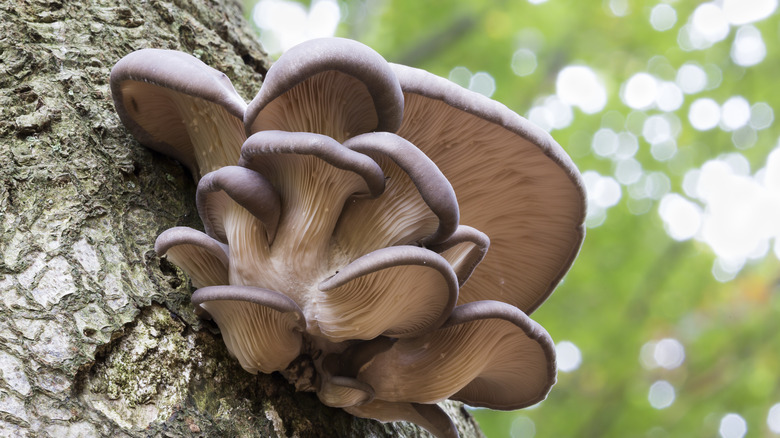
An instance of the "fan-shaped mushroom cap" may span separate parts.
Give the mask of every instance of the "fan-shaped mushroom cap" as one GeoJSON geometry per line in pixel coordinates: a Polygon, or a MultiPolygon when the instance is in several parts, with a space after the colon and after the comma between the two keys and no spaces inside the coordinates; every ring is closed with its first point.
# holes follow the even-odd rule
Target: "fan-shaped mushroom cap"
{"type": "Polygon", "coordinates": [[[227,242],[227,236],[224,223],[226,214],[232,208],[236,208],[231,204],[236,203],[248,211],[260,221],[264,227],[268,245],[272,243],[278,223],[281,210],[279,196],[269,181],[261,175],[247,168],[236,166],[226,166],[203,176],[198,185],[196,197],[197,208],[207,234],[216,238],[223,242],[227,242]]]}
{"type": "Polygon", "coordinates": [[[448,240],[439,244],[429,246],[430,249],[438,253],[450,263],[458,278],[459,286],[462,287],[468,279],[487,253],[490,245],[490,241],[488,236],[480,231],[472,227],[461,225],[457,229],[448,240]]]}
{"type": "Polygon", "coordinates": [[[439,438],[458,438],[458,432],[449,416],[437,404],[427,404],[392,402],[376,399],[364,405],[344,407],[344,410],[353,415],[365,418],[372,418],[383,422],[400,421],[412,422],[424,428],[439,438]]]}
{"type": "Polygon", "coordinates": [[[233,87],[226,75],[208,66],[193,56],[177,51],[154,49],[143,49],[129,54],[120,60],[112,69],[110,83],[115,107],[123,123],[141,143],[152,149],[175,158],[186,166],[197,180],[202,174],[236,162],[244,139],[242,121],[246,104],[233,87]]]}
{"type": "Polygon", "coordinates": [[[415,338],[401,339],[385,352],[376,355],[374,359],[362,367],[356,378],[373,387],[377,399],[393,402],[433,403],[449,398],[463,401],[471,405],[496,409],[519,409],[536,403],[544,399],[555,381],[556,370],[554,344],[544,329],[515,307],[498,301],[478,301],[456,307],[441,329],[415,338]]]}
{"type": "Polygon", "coordinates": [[[167,255],[170,260],[186,272],[190,277],[194,287],[225,285],[228,281],[228,250],[227,246],[199,231],[188,227],[176,227],[166,230],[158,236],[155,245],[155,250],[158,256],[167,255]]]}
{"type": "Polygon", "coordinates": [[[415,336],[439,327],[449,315],[457,299],[457,278],[446,260],[428,249],[410,246],[397,246],[377,250],[356,260],[319,285],[321,293],[316,296],[313,305],[319,330],[329,339],[335,342],[352,339],[372,339],[381,334],[401,338],[415,336]]]}
{"type": "Polygon", "coordinates": [[[351,257],[388,246],[421,243],[425,245],[441,242],[449,237],[457,228],[459,215],[456,197],[451,185],[431,160],[410,142],[394,134],[385,132],[375,132],[354,137],[344,142],[344,147],[368,155],[378,163],[384,172],[386,180],[384,194],[373,199],[353,199],[346,205],[335,232],[336,240],[351,257]]]}
{"type": "Polygon", "coordinates": [[[575,166],[561,148],[548,134],[499,103],[422,70],[392,64],[404,92],[405,104],[403,123],[396,133],[412,142],[434,161],[453,186],[458,198],[461,222],[482,231],[490,237],[490,251],[461,291],[459,303],[488,299],[504,301],[530,313],[546,299],[571,265],[580,247],[584,234],[585,199],[583,186],[575,166]]]}
{"type": "Polygon", "coordinates": [[[225,343],[229,351],[237,358],[244,369],[252,373],[262,372],[267,373],[283,370],[300,354],[302,342],[301,334],[305,326],[305,322],[302,312],[295,302],[283,294],[275,291],[255,287],[237,286],[213,286],[199,289],[191,296],[192,303],[206,310],[219,326],[225,343]]]}
{"type": "Polygon", "coordinates": [[[278,130],[317,133],[327,135],[340,142],[352,136],[373,131],[395,131],[401,122],[403,107],[403,97],[397,81],[387,62],[377,53],[368,47],[355,41],[337,38],[308,40],[292,48],[283,54],[269,70],[260,92],[249,104],[244,121],[247,135],[263,130],[278,130]]]}
{"type": "Polygon", "coordinates": [[[374,399],[374,393],[372,388],[368,385],[353,378],[338,376],[324,378],[321,386],[317,393],[318,398],[326,405],[339,408],[362,405],[369,402],[374,399]]]}

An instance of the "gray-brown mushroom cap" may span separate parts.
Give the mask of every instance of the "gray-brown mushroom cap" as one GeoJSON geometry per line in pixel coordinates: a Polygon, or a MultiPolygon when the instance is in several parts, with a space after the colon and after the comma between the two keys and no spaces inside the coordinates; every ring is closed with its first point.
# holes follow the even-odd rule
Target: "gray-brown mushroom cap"
{"type": "Polygon", "coordinates": [[[305,321],[302,311],[293,300],[281,293],[263,288],[243,286],[213,286],[197,289],[191,299],[193,305],[202,307],[214,319],[220,328],[225,343],[229,351],[237,358],[244,369],[252,373],[260,372],[267,373],[284,370],[290,362],[300,354],[305,321]]]}
{"type": "Polygon", "coordinates": [[[434,403],[448,398],[463,401],[473,406],[507,410],[527,407],[544,399],[555,382],[556,370],[554,344],[545,330],[514,306],[496,301],[477,301],[456,307],[449,318],[440,329],[419,337],[399,340],[385,352],[380,353],[360,369],[357,378],[374,388],[376,399],[392,402],[434,403]]]}
{"type": "Polygon", "coordinates": [[[355,135],[373,131],[395,131],[400,124],[403,110],[403,97],[397,81],[387,62],[375,51],[356,41],[338,38],[308,40],[286,51],[268,71],[263,86],[247,108],[244,122],[247,135],[263,130],[304,131],[328,135],[340,141],[355,135]]]}
{"type": "Polygon", "coordinates": [[[429,245],[430,249],[438,253],[450,263],[458,278],[459,286],[462,287],[470,277],[487,253],[490,245],[490,240],[488,236],[475,228],[464,225],[460,225],[457,229],[446,241],[433,245],[429,245]]]}
{"type": "Polygon", "coordinates": [[[584,234],[585,200],[583,184],[575,166],[557,143],[545,132],[499,103],[422,70],[392,64],[404,92],[405,100],[403,124],[396,133],[412,142],[434,161],[453,186],[460,206],[460,221],[485,233],[490,239],[490,250],[461,291],[459,303],[488,299],[506,302],[530,313],[546,299],[570,267],[579,250],[584,234]]]}
{"type": "Polygon", "coordinates": [[[200,231],[187,227],[175,227],[166,230],[159,235],[155,243],[155,250],[158,256],[166,255],[170,260],[188,273],[195,287],[224,285],[228,283],[228,268],[229,264],[228,247],[200,231]]]}
{"type": "Polygon", "coordinates": [[[327,375],[323,380],[317,393],[318,398],[326,405],[339,408],[354,406],[359,406],[371,402],[374,398],[374,393],[372,388],[368,385],[353,378],[338,376],[329,377],[327,375]]]}
{"type": "Polygon", "coordinates": [[[249,169],[238,166],[226,166],[203,176],[198,185],[196,196],[197,208],[207,234],[218,239],[223,242],[228,242],[224,222],[231,200],[247,210],[260,221],[265,229],[266,238],[268,243],[272,243],[278,223],[281,210],[279,196],[269,181],[261,175],[249,169]]]}
{"type": "Polygon", "coordinates": [[[207,172],[213,170],[214,164],[207,161],[218,161],[217,167],[235,163],[244,137],[241,125],[246,104],[238,94],[225,74],[208,66],[193,56],[178,51],[155,49],[144,49],[127,54],[112,69],[110,81],[112,95],[116,110],[122,122],[131,132],[139,142],[152,149],[172,157],[184,164],[198,180],[201,171],[207,172]],[[199,149],[213,148],[210,153],[199,149]],[[206,141],[209,145],[197,144],[206,141]]]}
{"type": "MultiPolygon", "coordinates": [[[[456,195],[446,178],[429,158],[410,142],[394,134],[386,132],[375,132],[360,135],[345,141],[343,146],[376,158],[383,156],[393,161],[411,181],[414,187],[405,187],[404,193],[394,193],[376,201],[375,204],[387,204],[382,201],[409,195],[414,196],[418,194],[438,220],[437,230],[420,240],[423,245],[442,242],[451,236],[458,226],[459,212],[456,195]]],[[[409,219],[405,217],[413,208],[406,207],[402,210],[385,212],[387,222],[400,222],[412,220],[416,222],[424,222],[424,217],[409,219]]],[[[372,224],[377,232],[384,227],[372,224]]],[[[398,244],[395,242],[383,242],[387,244],[398,244]]],[[[383,206],[376,208],[384,210],[383,206]]]]}
{"type": "Polygon", "coordinates": [[[324,334],[334,340],[363,339],[372,339],[379,335],[408,338],[436,329],[447,319],[457,300],[458,287],[456,275],[446,260],[430,250],[412,246],[398,246],[380,249],[359,258],[319,284],[320,293],[315,300],[318,325],[324,334]]]}

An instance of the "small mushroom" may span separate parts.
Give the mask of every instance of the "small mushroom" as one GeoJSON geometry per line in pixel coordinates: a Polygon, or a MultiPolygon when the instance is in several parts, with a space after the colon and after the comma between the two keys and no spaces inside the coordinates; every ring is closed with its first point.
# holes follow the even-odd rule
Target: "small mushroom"
{"type": "Polygon", "coordinates": [[[244,209],[260,221],[265,231],[265,236],[268,244],[272,243],[278,223],[280,214],[280,205],[279,196],[268,180],[261,175],[248,169],[237,166],[226,166],[207,174],[199,181],[196,199],[198,211],[207,234],[216,238],[225,243],[228,242],[225,221],[229,213],[240,207],[244,209]]]}
{"type": "Polygon", "coordinates": [[[288,50],[269,70],[262,88],[248,106],[244,120],[247,136],[262,130],[278,130],[324,134],[340,142],[363,133],[377,131],[395,131],[402,121],[403,99],[400,87],[390,66],[379,54],[364,45],[352,40],[336,38],[326,38],[307,41],[288,50]]]}
{"type": "Polygon", "coordinates": [[[397,135],[385,132],[378,132],[359,135],[346,141],[344,147],[368,155],[378,163],[384,172],[386,178],[384,195],[373,199],[353,199],[342,214],[335,235],[341,246],[364,253],[387,246],[411,244],[431,245],[449,238],[458,226],[459,212],[456,196],[450,184],[434,163],[414,145],[397,135]]]}
{"type": "Polygon", "coordinates": [[[359,369],[357,379],[367,383],[374,389],[377,399],[393,402],[435,403],[450,398],[462,401],[474,406],[508,410],[526,407],[542,401],[556,380],[555,351],[554,344],[545,330],[515,307],[498,301],[476,301],[456,307],[449,318],[440,329],[414,338],[401,339],[388,350],[377,355],[359,369]]]}
{"type": "Polygon", "coordinates": [[[374,399],[374,391],[370,386],[356,379],[339,376],[333,377],[326,377],[317,393],[318,398],[326,405],[339,408],[363,405],[370,402],[374,399]]]}
{"type": "Polygon", "coordinates": [[[155,250],[159,256],[167,255],[170,260],[189,273],[193,284],[196,288],[228,284],[228,247],[199,231],[186,227],[174,227],[163,232],[156,240],[155,250]]]}
{"type": "Polygon", "coordinates": [[[448,261],[457,275],[459,286],[462,287],[485,256],[490,245],[490,239],[486,234],[472,227],[461,225],[457,229],[447,240],[438,244],[429,246],[433,251],[437,252],[448,261]]]}
{"type": "Polygon", "coordinates": [[[262,372],[269,373],[285,369],[301,352],[302,342],[301,334],[305,325],[303,314],[295,302],[283,294],[278,292],[260,288],[233,286],[212,286],[198,289],[192,296],[192,303],[203,308],[215,320],[222,330],[224,341],[230,352],[237,358],[244,369],[252,373],[262,372]]]}
{"type": "Polygon", "coordinates": [[[129,54],[120,60],[111,71],[111,91],[115,106],[122,122],[141,143],[152,149],[175,158],[188,168],[196,180],[203,174],[237,162],[240,148],[246,137],[243,132],[242,121],[246,104],[233,87],[226,75],[208,66],[193,56],[178,51],[154,49],[143,49],[129,54]]]}

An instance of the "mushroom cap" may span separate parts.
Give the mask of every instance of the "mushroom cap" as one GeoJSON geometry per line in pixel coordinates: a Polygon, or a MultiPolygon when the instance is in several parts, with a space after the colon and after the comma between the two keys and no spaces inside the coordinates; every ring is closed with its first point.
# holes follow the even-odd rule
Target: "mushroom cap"
{"type": "Polygon", "coordinates": [[[356,41],[338,38],[325,38],[306,41],[288,50],[271,67],[259,92],[247,108],[244,122],[247,135],[263,130],[305,131],[329,135],[339,141],[358,134],[374,131],[395,131],[400,124],[403,110],[403,97],[397,81],[387,62],[375,51],[356,41]]]}
{"type": "Polygon", "coordinates": [[[218,239],[223,242],[227,242],[224,220],[225,213],[231,200],[239,204],[261,221],[264,226],[268,243],[272,243],[278,223],[281,210],[279,196],[269,181],[261,175],[249,169],[238,166],[226,166],[205,175],[199,182],[196,197],[197,208],[207,234],[218,239]]]}
{"type": "Polygon", "coordinates": [[[206,310],[219,326],[228,350],[237,358],[244,369],[251,373],[261,372],[266,373],[283,370],[300,354],[302,343],[302,332],[306,326],[302,311],[293,300],[281,293],[263,288],[243,286],[212,286],[198,289],[191,298],[193,304],[206,310]]]}
{"type": "Polygon", "coordinates": [[[228,268],[229,264],[228,247],[200,231],[187,227],[175,227],[166,230],[159,235],[155,243],[155,250],[158,256],[167,255],[170,260],[186,272],[190,277],[195,287],[224,285],[228,283],[228,268]]]}
{"type": "Polygon", "coordinates": [[[351,339],[373,339],[380,335],[402,338],[413,337],[437,328],[447,319],[457,300],[458,287],[456,275],[446,260],[430,250],[412,246],[395,246],[374,251],[354,261],[329,278],[319,284],[320,293],[314,301],[319,328],[325,336],[336,342],[351,339]]]}
{"type": "MultiPolygon", "coordinates": [[[[279,165],[275,161],[291,155],[306,155],[315,156],[330,166],[357,174],[362,177],[367,189],[364,193],[377,197],[384,189],[384,175],[378,165],[367,156],[353,151],[327,136],[314,133],[302,132],[289,132],[273,130],[258,132],[249,137],[242,147],[240,165],[257,171],[277,185],[282,186],[279,180],[284,176],[279,165]]],[[[289,187],[278,187],[281,192],[289,187]]]]}
{"type": "MultiPolygon", "coordinates": [[[[389,132],[373,132],[354,137],[344,142],[345,147],[370,156],[379,162],[390,160],[401,172],[384,171],[391,183],[400,185],[396,191],[372,201],[367,201],[376,212],[382,211],[386,217],[382,222],[425,222],[425,209],[421,215],[419,209],[409,205],[416,201],[418,196],[438,219],[437,230],[421,239],[422,244],[427,245],[445,240],[457,229],[459,217],[458,203],[451,185],[433,161],[407,140],[389,132]],[[391,203],[398,205],[396,209],[389,208],[391,203]],[[404,184],[397,180],[403,179],[409,182],[404,184]]],[[[365,234],[381,234],[389,225],[375,224],[368,221],[367,225],[373,232],[365,234]]],[[[370,216],[370,212],[360,209],[360,216],[370,216]]],[[[399,244],[397,241],[385,241],[385,245],[399,244]]]]}
{"type": "Polygon", "coordinates": [[[490,245],[490,240],[488,236],[480,231],[472,227],[461,225],[457,229],[446,241],[435,245],[430,245],[429,248],[438,253],[448,261],[457,275],[459,286],[462,287],[483,259],[487,253],[490,245]]]}
{"type": "Polygon", "coordinates": [[[460,222],[478,229],[490,237],[490,250],[461,291],[459,304],[486,299],[507,302],[529,313],[536,309],[549,295],[567,271],[577,254],[584,236],[585,194],[579,172],[560,146],[544,131],[497,102],[422,70],[391,64],[405,95],[404,120],[397,134],[413,143],[434,161],[453,186],[460,206],[460,222]]]}
{"type": "Polygon", "coordinates": [[[374,398],[374,391],[370,386],[353,378],[338,376],[334,376],[324,379],[317,393],[318,398],[327,406],[341,408],[351,406],[357,406],[371,402],[374,398]]]}
{"type": "Polygon", "coordinates": [[[546,331],[516,307],[497,301],[477,301],[456,307],[449,318],[440,329],[419,337],[399,340],[388,350],[378,354],[360,369],[357,378],[373,387],[377,399],[393,402],[433,403],[449,398],[462,401],[474,406],[507,410],[523,408],[543,400],[555,382],[556,370],[554,344],[546,331]]]}
{"type": "Polygon", "coordinates": [[[190,134],[198,124],[196,113],[200,112],[202,116],[211,118],[219,128],[224,130],[225,140],[234,144],[227,147],[235,150],[224,151],[229,155],[236,155],[233,163],[227,162],[222,165],[234,164],[242,141],[241,121],[247,104],[238,94],[225,74],[208,66],[193,56],[179,51],[156,49],[143,49],[131,53],[122,58],[112,69],[110,79],[111,91],[116,110],[122,122],[140,143],[154,150],[170,156],[184,164],[197,180],[204,163],[199,163],[202,153],[196,150],[197,139],[190,134]]]}

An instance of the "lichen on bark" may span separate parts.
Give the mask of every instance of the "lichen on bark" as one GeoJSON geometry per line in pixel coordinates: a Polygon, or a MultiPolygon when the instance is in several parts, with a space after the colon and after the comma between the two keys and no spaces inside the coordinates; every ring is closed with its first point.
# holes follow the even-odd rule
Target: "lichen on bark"
{"type": "MultiPolygon", "coordinates": [[[[315,395],[298,393],[278,375],[249,375],[229,356],[213,323],[197,321],[188,300],[192,290],[182,271],[153,254],[153,241],[161,231],[176,225],[200,226],[193,203],[194,185],[190,176],[176,163],[139,145],[121,126],[112,105],[108,85],[109,70],[118,59],[134,50],[147,47],[171,48],[191,53],[229,76],[245,99],[253,96],[270,64],[244,21],[237,0],[214,0],[126,2],[115,0],[19,0],[0,4],[0,291],[0,436],[94,436],[117,437],[156,436],[420,436],[426,433],[409,423],[385,424],[355,418],[320,404],[315,395]]],[[[472,419],[458,406],[447,406],[456,415],[464,437],[479,434],[472,419]]]]}

